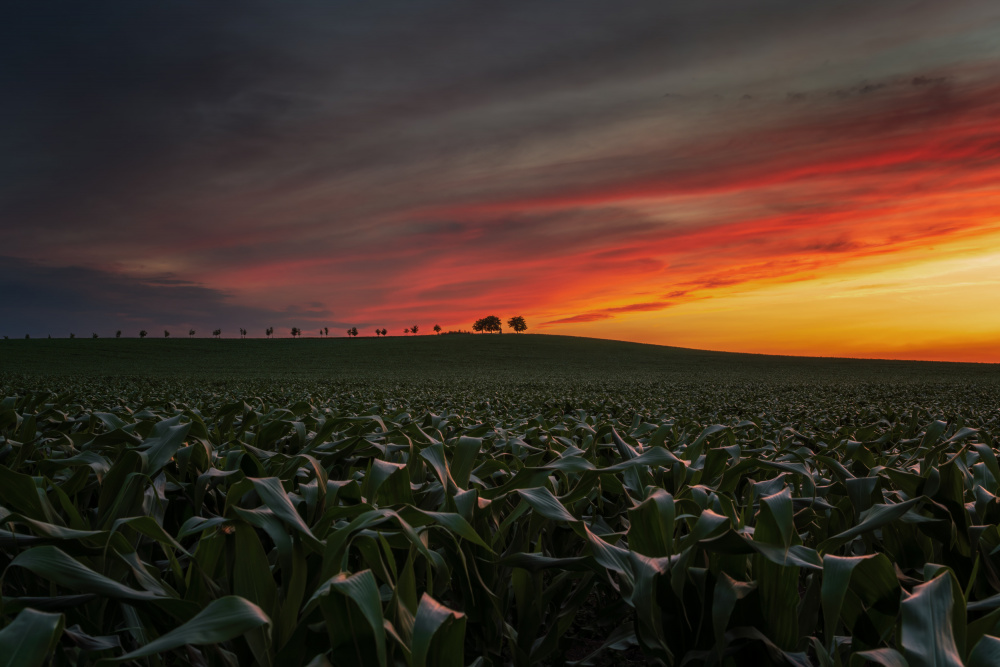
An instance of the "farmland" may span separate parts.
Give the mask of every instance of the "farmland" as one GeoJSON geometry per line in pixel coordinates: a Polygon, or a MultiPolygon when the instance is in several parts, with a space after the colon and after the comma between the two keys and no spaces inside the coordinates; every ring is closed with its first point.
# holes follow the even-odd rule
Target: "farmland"
{"type": "Polygon", "coordinates": [[[984,365],[762,357],[550,336],[485,335],[343,340],[0,340],[0,567],[3,571],[0,664],[101,664],[426,665],[588,664],[993,665],[1000,660],[1000,473],[995,450],[1000,432],[1000,368],[984,365]]]}

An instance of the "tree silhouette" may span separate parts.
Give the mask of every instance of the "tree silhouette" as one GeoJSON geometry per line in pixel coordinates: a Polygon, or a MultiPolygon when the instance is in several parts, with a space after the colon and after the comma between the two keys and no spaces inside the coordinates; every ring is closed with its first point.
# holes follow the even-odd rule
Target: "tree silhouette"
{"type": "Polygon", "coordinates": [[[213,336],[217,338],[220,338],[221,336],[221,329],[217,329],[213,331],[213,336]]]}
{"type": "Polygon", "coordinates": [[[92,333],[92,337],[93,339],[97,339],[99,337],[97,333],[92,333]]]}
{"type": "Polygon", "coordinates": [[[491,315],[476,321],[473,326],[473,330],[477,332],[498,333],[502,333],[501,322],[497,316],[491,315]]]}
{"type": "Polygon", "coordinates": [[[115,335],[116,339],[117,339],[121,337],[122,331],[121,330],[117,330],[115,335]]]}
{"type": "Polygon", "coordinates": [[[75,333],[70,333],[70,339],[75,339],[75,333]]]}
{"type": "Polygon", "coordinates": [[[440,335],[440,333],[442,329],[439,324],[435,324],[433,328],[436,334],[440,335]]]}
{"type": "Polygon", "coordinates": [[[146,338],[147,332],[146,330],[141,330],[139,333],[140,339],[146,338]]]}
{"type": "Polygon", "coordinates": [[[358,336],[358,331],[357,327],[351,327],[353,328],[347,330],[348,335],[352,337],[354,337],[358,336]]]}
{"type": "Polygon", "coordinates": [[[169,338],[170,334],[171,333],[167,330],[164,330],[164,338],[169,338]]]}
{"type": "Polygon", "coordinates": [[[523,316],[516,316],[509,319],[507,323],[509,327],[515,331],[515,333],[520,333],[524,331],[528,328],[524,319],[523,316]]]}
{"type": "Polygon", "coordinates": [[[382,328],[381,333],[383,337],[387,336],[387,335],[388,332],[386,328],[382,328]]]}
{"type": "Polygon", "coordinates": [[[266,330],[266,337],[270,339],[273,335],[273,327],[268,327],[266,330]]]}
{"type": "Polygon", "coordinates": [[[30,339],[30,334],[25,334],[25,339],[30,339]]]}
{"type": "Polygon", "coordinates": [[[245,338],[247,334],[247,330],[243,328],[239,328],[241,339],[245,338]]]}
{"type": "Polygon", "coordinates": [[[410,333],[410,329],[409,328],[405,328],[404,330],[404,334],[408,334],[410,333]]]}
{"type": "Polygon", "coordinates": [[[324,335],[328,337],[329,335],[329,329],[328,327],[324,327],[323,329],[324,335]]]}
{"type": "Polygon", "coordinates": [[[291,330],[291,334],[294,338],[298,337],[301,333],[301,330],[297,327],[293,327],[291,330]]]}
{"type": "Polygon", "coordinates": [[[190,329],[189,332],[189,337],[193,337],[194,336],[196,332],[194,329],[190,329]]]}
{"type": "Polygon", "coordinates": [[[416,335],[418,332],[418,325],[413,325],[411,328],[412,333],[416,335]]]}

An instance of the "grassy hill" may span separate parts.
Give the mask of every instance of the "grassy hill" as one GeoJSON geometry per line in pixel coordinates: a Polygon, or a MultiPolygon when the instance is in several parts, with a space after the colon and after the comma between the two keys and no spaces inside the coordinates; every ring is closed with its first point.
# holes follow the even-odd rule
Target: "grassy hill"
{"type": "Polygon", "coordinates": [[[35,375],[122,376],[218,378],[222,377],[326,379],[396,378],[403,379],[473,379],[485,375],[520,381],[600,381],[605,379],[642,381],[681,381],[769,379],[796,382],[821,382],[841,380],[919,382],[1000,380],[1000,365],[776,356],[715,352],[608,340],[536,334],[508,335],[457,335],[377,338],[283,339],[41,339],[0,341],[0,373],[35,375]]]}

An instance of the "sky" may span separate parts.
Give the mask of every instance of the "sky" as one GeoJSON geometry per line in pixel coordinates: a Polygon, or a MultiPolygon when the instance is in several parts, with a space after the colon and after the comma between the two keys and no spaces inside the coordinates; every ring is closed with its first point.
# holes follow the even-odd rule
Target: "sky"
{"type": "Polygon", "coordinates": [[[781,354],[1000,362],[1000,4],[992,0],[946,2],[910,0],[629,2],[574,0],[543,2],[177,2],[7,3],[0,10],[0,331],[11,338],[171,331],[262,336],[264,329],[370,333],[383,326],[394,336],[413,324],[467,330],[484,315],[525,316],[530,332],[577,335],[707,349],[781,354]]]}

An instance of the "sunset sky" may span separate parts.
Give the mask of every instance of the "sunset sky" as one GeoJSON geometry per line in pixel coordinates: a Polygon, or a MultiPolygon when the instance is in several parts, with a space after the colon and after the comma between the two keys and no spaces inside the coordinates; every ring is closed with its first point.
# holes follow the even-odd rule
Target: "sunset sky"
{"type": "Polygon", "coordinates": [[[532,331],[741,352],[1000,362],[1000,2],[831,1],[563,2],[171,2],[6,3],[0,17],[0,335],[55,336],[195,330],[261,336],[270,325],[283,337],[293,325],[306,331],[385,328],[397,336],[410,324],[468,330],[483,315],[523,315],[532,331]]]}

